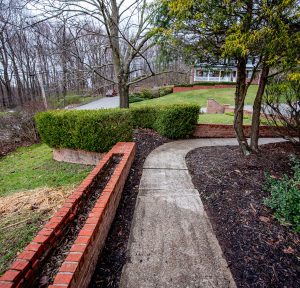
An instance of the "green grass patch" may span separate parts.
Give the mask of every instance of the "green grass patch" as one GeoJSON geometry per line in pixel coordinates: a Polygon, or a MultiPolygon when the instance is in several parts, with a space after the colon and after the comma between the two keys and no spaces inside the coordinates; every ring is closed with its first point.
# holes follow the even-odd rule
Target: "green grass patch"
{"type": "Polygon", "coordinates": [[[35,236],[43,224],[55,211],[64,201],[68,194],[72,192],[74,186],[82,181],[92,169],[92,166],[83,165],[58,162],[52,159],[52,149],[42,143],[28,147],[23,147],[18,149],[14,152],[0,159],[0,265],[0,275],[7,269],[16,256],[35,236]]]}
{"type": "Polygon", "coordinates": [[[7,155],[7,156],[0,159],[0,197],[16,191],[33,189],[46,186],[51,187],[65,186],[78,183],[83,180],[90,170],[91,172],[91,166],[58,162],[52,159],[52,149],[45,145],[38,144],[27,147],[20,147],[17,151],[7,155]]]}
{"type": "MultiPolygon", "coordinates": [[[[130,104],[131,107],[142,106],[157,106],[161,105],[182,104],[194,104],[199,105],[206,108],[208,99],[212,98],[221,104],[227,104],[234,105],[234,98],[235,88],[219,88],[217,89],[211,89],[195,90],[183,92],[174,93],[158,98],[130,104]]],[[[245,100],[245,104],[253,104],[253,103],[258,86],[257,85],[253,85],[249,87],[247,96],[245,100]]]]}
{"type": "MultiPolygon", "coordinates": [[[[198,118],[198,124],[220,124],[233,125],[234,119],[234,113],[216,114],[209,114],[203,113],[205,114],[200,114],[198,118]]],[[[243,124],[246,125],[251,125],[252,123],[252,117],[249,115],[244,115],[244,120],[243,124]]],[[[261,125],[265,125],[269,126],[273,123],[269,123],[267,119],[261,117],[260,122],[261,125]]],[[[282,126],[282,124],[281,123],[277,123],[277,125],[282,126]]]]}
{"type": "MultiPolygon", "coordinates": [[[[232,125],[234,120],[234,115],[230,113],[226,114],[200,114],[198,118],[198,124],[225,124],[232,125]]],[[[244,117],[244,125],[250,125],[252,120],[252,119],[250,116],[246,115],[244,117]]]]}
{"type": "Polygon", "coordinates": [[[46,220],[46,215],[43,213],[39,213],[31,211],[31,213],[14,213],[5,217],[0,220],[0,225],[2,226],[0,229],[0,275],[3,274],[13,260],[16,256],[17,252],[21,251],[35,236],[41,227],[42,222],[43,223],[42,219],[46,220]],[[24,219],[28,219],[28,221],[24,221],[24,219]],[[21,223],[17,226],[16,223],[21,223]]]}

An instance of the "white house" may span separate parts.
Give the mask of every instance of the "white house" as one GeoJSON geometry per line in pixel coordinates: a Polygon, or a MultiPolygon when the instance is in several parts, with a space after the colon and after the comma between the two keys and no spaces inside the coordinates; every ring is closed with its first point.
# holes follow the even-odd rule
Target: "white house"
{"type": "MultiPolygon", "coordinates": [[[[237,69],[236,64],[232,62],[228,63],[228,61],[224,60],[224,64],[219,64],[197,63],[195,64],[192,73],[192,82],[200,82],[204,81],[211,82],[236,82],[237,76],[237,69]]],[[[249,60],[247,64],[247,79],[251,78],[253,71],[255,63],[253,60],[249,60]]],[[[258,81],[258,77],[260,73],[255,76],[254,83],[258,81]]]]}

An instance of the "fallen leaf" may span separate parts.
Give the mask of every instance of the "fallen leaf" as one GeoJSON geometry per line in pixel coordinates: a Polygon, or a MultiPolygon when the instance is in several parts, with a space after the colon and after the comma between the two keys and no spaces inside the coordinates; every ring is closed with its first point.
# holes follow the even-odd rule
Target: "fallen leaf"
{"type": "Polygon", "coordinates": [[[252,203],[250,203],[250,206],[252,210],[254,213],[255,215],[257,211],[254,207],[252,203]]]}
{"type": "Polygon", "coordinates": [[[260,221],[261,221],[265,223],[271,222],[269,221],[271,220],[267,217],[261,216],[259,217],[260,221]]]}
{"type": "Polygon", "coordinates": [[[291,247],[289,246],[288,248],[284,248],[283,251],[284,253],[289,254],[294,254],[295,252],[295,250],[291,247]]]}

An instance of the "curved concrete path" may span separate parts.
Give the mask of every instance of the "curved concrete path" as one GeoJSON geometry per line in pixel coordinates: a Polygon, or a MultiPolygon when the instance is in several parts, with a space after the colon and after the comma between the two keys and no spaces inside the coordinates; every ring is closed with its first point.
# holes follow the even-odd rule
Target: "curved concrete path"
{"type": "MultiPolygon", "coordinates": [[[[224,258],[205,211],[198,192],[194,187],[185,162],[185,157],[188,152],[198,147],[211,146],[238,145],[235,139],[195,139],[171,142],[163,145],[154,150],[145,161],[131,231],[128,247],[129,251],[129,262],[124,266],[121,278],[120,287],[125,288],[173,288],[236,287],[230,271],[224,258]]],[[[261,143],[279,142],[283,139],[261,139],[261,143]]]]}

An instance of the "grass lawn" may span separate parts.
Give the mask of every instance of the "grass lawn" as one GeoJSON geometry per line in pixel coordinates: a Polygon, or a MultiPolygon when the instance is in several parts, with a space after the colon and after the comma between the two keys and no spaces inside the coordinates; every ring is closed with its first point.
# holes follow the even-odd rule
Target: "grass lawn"
{"type": "MultiPolygon", "coordinates": [[[[201,124],[233,124],[234,118],[233,114],[229,113],[227,114],[200,114],[198,118],[198,123],[201,124]]],[[[245,115],[244,118],[244,125],[250,125],[252,120],[251,116],[245,115]]]]}
{"type": "Polygon", "coordinates": [[[45,221],[47,221],[60,206],[68,195],[74,190],[76,185],[83,180],[92,168],[92,166],[55,162],[52,158],[52,151],[48,146],[41,144],[20,148],[16,151],[0,159],[0,275],[6,270],[15,257],[17,253],[23,249],[34,237],[45,221]]]}
{"type": "MultiPolygon", "coordinates": [[[[234,96],[235,88],[224,88],[220,89],[211,89],[195,90],[183,92],[174,93],[158,98],[130,104],[131,107],[137,106],[150,105],[158,105],[179,104],[197,104],[203,107],[207,107],[207,99],[212,98],[221,104],[227,104],[234,105],[234,96]]],[[[245,104],[253,104],[254,98],[258,87],[257,85],[253,85],[249,87],[248,94],[245,100],[245,104]]]]}
{"type": "Polygon", "coordinates": [[[33,145],[29,147],[21,147],[15,152],[7,155],[7,156],[0,159],[0,197],[16,191],[21,191],[33,189],[40,187],[49,187],[66,186],[66,185],[79,183],[87,174],[91,169],[91,167],[83,165],[58,162],[52,159],[52,150],[47,146],[43,144],[36,145],[33,145]]]}
{"type": "MultiPolygon", "coordinates": [[[[234,120],[234,114],[232,113],[227,113],[223,114],[200,114],[198,118],[198,123],[201,124],[227,124],[232,125],[234,120]]],[[[251,125],[252,121],[252,117],[249,115],[244,115],[244,125],[251,125]]],[[[270,125],[266,119],[262,117],[261,117],[260,121],[261,125],[270,125]]],[[[281,123],[278,123],[279,126],[281,126],[281,123]]]]}

